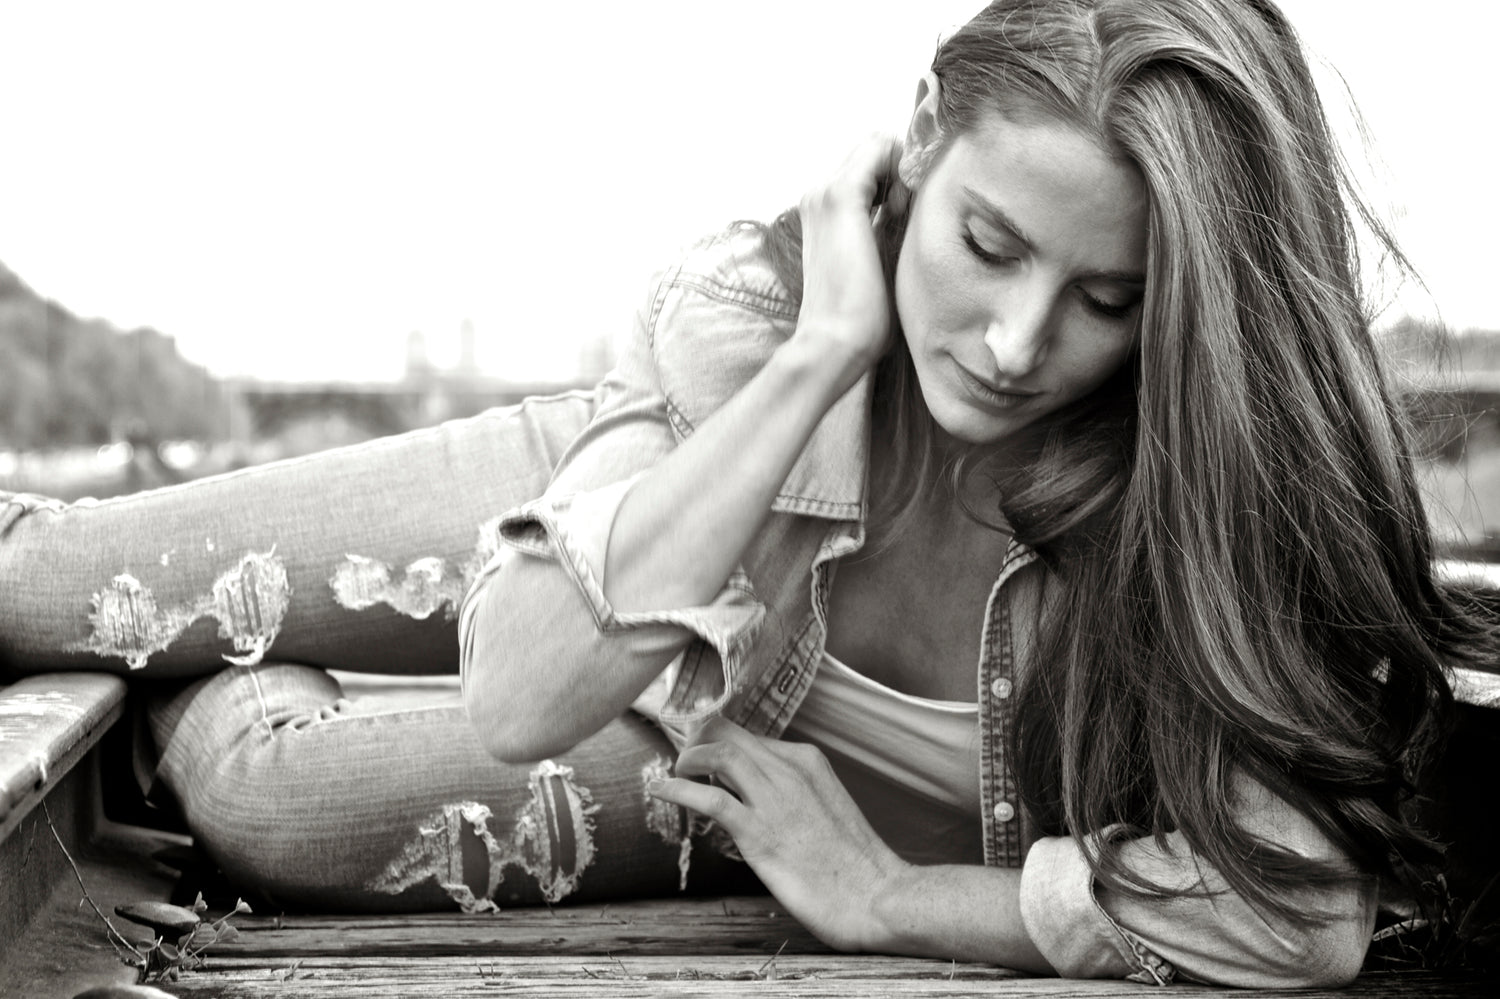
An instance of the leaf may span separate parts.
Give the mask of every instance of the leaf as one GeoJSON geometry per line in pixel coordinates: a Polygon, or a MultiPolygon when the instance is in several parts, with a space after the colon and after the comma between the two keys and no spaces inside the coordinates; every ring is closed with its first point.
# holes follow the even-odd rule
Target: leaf
{"type": "Polygon", "coordinates": [[[216,943],[228,943],[234,941],[239,935],[239,930],[235,927],[231,925],[224,925],[218,932],[216,943]]]}
{"type": "Polygon", "coordinates": [[[201,891],[197,893],[194,903],[192,906],[192,911],[200,915],[207,910],[208,906],[203,896],[201,891]]]}
{"type": "Polygon", "coordinates": [[[155,930],[160,936],[176,938],[191,931],[202,922],[195,911],[178,906],[156,901],[140,901],[115,906],[116,914],[128,920],[155,930]]]}
{"type": "Polygon", "coordinates": [[[179,946],[186,950],[191,949],[196,950],[210,945],[218,938],[218,934],[213,926],[206,924],[201,924],[183,940],[179,941],[179,946]]]}

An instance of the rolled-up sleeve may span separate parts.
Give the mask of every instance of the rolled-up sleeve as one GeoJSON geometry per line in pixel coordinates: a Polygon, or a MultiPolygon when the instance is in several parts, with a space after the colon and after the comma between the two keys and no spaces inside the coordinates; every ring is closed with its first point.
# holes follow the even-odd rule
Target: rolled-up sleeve
{"type": "Polygon", "coordinates": [[[646,612],[616,613],[605,596],[606,552],[619,507],[639,478],[679,443],[653,347],[679,319],[681,291],[673,286],[677,268],[659,275],[614,368],[596,389],[596,410],[589,424],[565,452],[543,496],[501,515],[497,550],[472,581],[460,610],[461,675],[470,715],[481,726],[511,710],[515,683],[539,682],[562,663],[588,663],[589,676],[638,678],[655,716],[669,724],[688,724],[720,708],[728,698],[737,669],[765,614],[744,571],[735,571],[715,598],[704,606],[662,608],[646,612]]]}
{"type": "MultiPolygon", "coordinates": [[[[500,549],[478,576],[461,611],[460,626],[466,689],[477,666],[498,657],[523,655],[542,667],[563,657],[583,657],[601,670],[624,669],[637,674],[665,669],[649,690],[652,714],[669,724],[686,725],[721,707],[765,613],[744,573],[735,571],[711,603],[701,606],[622,613],[613,610],[602,587],[609,531],[621,501],[639,476],[627,480],[588,492],[538,499],[504,515],[499,523],[500,549]],[[718,669],[692,686],[694,693],[687,700],[680,677],[685,638],[699,640],[716,654],[718,669]],[[504,573],[506,585],[493,585],[493,580],[504,573]]],[[[503,709],[503,693],[477,685],[469,691],[470,711],[478,716],[503,709]]]]}
{"type": "MultiPolygon", "coordinates": [[[[1103,889],[1094,879],[1085,855],[1107,831],[1084,843],[1070,836],[1038,839],[1029,852],[1022,872],[1021,911],[1028,932],[1042,953],[1063,977],[1118,977],[1163,986],[1180,977],[1210,984],[1262,988],[1339,986],[1358,975],[1371,936],[1376,912],[1376,887],[1369,882],[1305,890],[1302,911],[1322,913],[1322,921],[1301,924],[1261,912],[1237,895],[1211,866],[1195,855],[1179,833],[1168,834],[1160,845],[1151,837],[1121,843],[1121,858],[1129,869],[1162,886],[1196,892],[1169,898],[1137,898],[1103,889]]],[[[1244,823],[1248,829],[1302,855],[1332,860],[1339,854],[1313,822],[1259,786],[1245,780],[1244,823]]]]}

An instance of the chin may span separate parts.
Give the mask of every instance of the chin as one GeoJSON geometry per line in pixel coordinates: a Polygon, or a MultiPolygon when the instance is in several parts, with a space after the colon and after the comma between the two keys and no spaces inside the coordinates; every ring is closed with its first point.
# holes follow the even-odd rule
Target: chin
{"type": "Polygon", "coordinates": [[[940,408],[928,405],[935,424],[942,433],[956,441],[975,446],[999,444],[1012,437],[1033,421],[1028,417],[1000,418],[982,413],[961,404],[949,404],[940,408]]]}

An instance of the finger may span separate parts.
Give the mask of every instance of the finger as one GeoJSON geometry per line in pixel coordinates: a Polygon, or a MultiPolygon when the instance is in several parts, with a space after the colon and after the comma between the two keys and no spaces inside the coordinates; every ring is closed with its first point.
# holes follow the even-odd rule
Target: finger
{"type": "MultiPolygon", "coordinates": [[[[739,725],[721,716],[717,716],[705,722],[688,740],[688,747],[707,746],[714,742],[725,742],[734,749],[709,751],[709,755],[688,754],[689,765],[694,775],[705,776],[718,771],[698,768],[712,767],[721,753],[727,759],[737,750],[742,752],[768,776],[778,769],[777,762],[788,762],[805,769],[811,758],[821,758],[822,754],[814,746],[756,735],[739,725]]],[[[687,774],[682,768],[681,755],[675,772],[687,774]]]]}
{"type": "Polygon", "coordinates": [[[899,141],[890,133],[876,133],[854,147],[834,174],[829,183],[810,192],[804,200],[804,210],[821,208],[827,210],[858,204],[865,212],[879,204],[878,193],[895,173],[890,168],[893,147],[899,148],[899,141]]]}
{"type": "Polygon", "coordinates": [[[884,203],[887,218],[904,216],[910,206],[911,191],[900,177],[899,164],[903,151],[903,145],[898,141],[891,146],[891,157],[888,167],[888,182],[887,197],[884,203]]]}
{"type": "Polygon", "coordinates": [[[845,166],[844,177],[859,191],[863,204],[870,208],[878,207],[887,200],[892,185],[899,182],[895,170],[900,157],[901,142],[891,133],[877,133],[855,148],[845,166]]]}
{"type": "Polygon", "coordinates": [[[738,836],[750,814],[746,806],[725,789],[680,778],[666,778],[651,781],[646,786],[646,792],[657,799],[671,803],[708,817],[719,823],[733,836],[738,836]]]}
{"type": "Polygon", "coordinates": [[[763,767],[768,755],[763,751],[746,751],[745,747],[726,741],[719,741],[686,747],[679,755],[673,771],[680,777],[711,777],[725,784],[742,799],[752,803],[771,786],[772,781],[763,767]]]}

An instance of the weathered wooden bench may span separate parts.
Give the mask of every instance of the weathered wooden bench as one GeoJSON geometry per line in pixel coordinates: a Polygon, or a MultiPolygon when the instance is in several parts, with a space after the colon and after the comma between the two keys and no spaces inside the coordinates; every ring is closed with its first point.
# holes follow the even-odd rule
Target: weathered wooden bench
{"type": "MultiPolygon", "coordinates": [[[[511,910],[489,915],[438,914],[373,917],[253,914],[232,917],[238,936],[207,948],[204,962],[157,986],[183,997],[412,996],[502,992],[515,995],[662,996],[894,996],[1025,995],[1082,997],[1141,993],[1139,984],[1033,979],[1005,969],[946,961],[832,953],[783,913],[769,896],[734,896],[511,910]]],[[[125,682],[109,675],[73,673],[31,677],[0,690],[0,996],[69,997],[96,985],[135,983],[139,974],[121,958],[149,948],[156,934],[114,915],[116,906],[146,900],[168,901],[181,886],[180,871],[156,859],[166,849],[184,850],[190,841],[180,834],[110,820],[101,802],[101,767],[118,766],[129,748],[124,733],[125,682]]],[[[1459,797],[1476,805],[1463,821],[1491,823],[1499,812],[1495,764],[1500,763],[1500,676],[1465,672],[1455,679],[1470,730],[1458,742],[1462,752],[1483,753],[1482,766],[1459,760],[1445,777],[1463,785],[1459,797]]],[[[1422,970],[1371,971],[1345,991],[1291,991],[1282,995],[1489,997],[1500,993],[1500,983],[1422,970]]],[[[1173,994],[1191,996],[1226,991],[1179,984],[1173,994]]],[[[1500,591],[1500,566],[1476,570],[1494,577],[1500,591]]]]}

